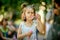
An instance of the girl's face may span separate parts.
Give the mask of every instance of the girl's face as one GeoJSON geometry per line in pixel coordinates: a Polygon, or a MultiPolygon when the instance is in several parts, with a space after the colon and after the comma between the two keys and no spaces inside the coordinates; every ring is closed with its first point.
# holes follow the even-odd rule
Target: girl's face
{"type": "Polygon", "coordinates": [[[39,9],[44,11],[45,9],[45,7],[44,6],[40,6],[40,8],[39,9]]]}
{"type": "Polygon", "coordinates": [[[58,13],[59,13],[57,9],[55,9],[53,10],[54,14],[59,15],[58,13]]]}
{"type": "Polygon", "coordinates": [[[6,26],[7,25],[7,21],[3,20],[3,26],[6,26]]]}
{"type": "Polygon", "coordinates": [[[27,8],[25,14],[26,20],[32,20],[34,17],[34,10],[31,8],[27,8]]]}

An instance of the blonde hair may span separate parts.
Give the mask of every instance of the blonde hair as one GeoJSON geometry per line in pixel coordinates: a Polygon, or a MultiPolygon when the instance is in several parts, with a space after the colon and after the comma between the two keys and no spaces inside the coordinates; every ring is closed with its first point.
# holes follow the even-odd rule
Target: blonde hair
{"type": "Polygon", "coordinates": [[[22,12],[21,19],[25,21],[26,21],[25,13],[27,9],[28,8],[32,8],[34,11],[34,16],[35,14],[35,10],[33,6],[31,5],[22,5],[24,6],[22,10],[22,12]]]}

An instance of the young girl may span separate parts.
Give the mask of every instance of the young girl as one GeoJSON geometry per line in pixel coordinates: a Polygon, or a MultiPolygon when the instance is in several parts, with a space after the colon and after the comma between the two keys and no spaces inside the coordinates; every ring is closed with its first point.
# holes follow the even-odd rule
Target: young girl
{"type": "Polygon", "coordinates": [[[4,37],[6,37],[6,33],[8,32],[7,23],[7,19],[4,19],[3,17],[2,24],[2,28],[0,30],[3,34],[4,37]]]}
{"type": "Polygon", "coordinates": [[[7,19],[3,18],[2,23],[2,27],[0,28],[1,36],[3,39],[8,39],[8,35],[11,35],[11,31],[10,33],[8,26],[7,28],[7,19]]]}
{"type": "Polygon", "coordinates": [[[19,40],[37,40],[36,32],[36,28],[40,33],[44,33],[43,26],[40,20],[40,16],[36,14],[35,15],[35,11],[33,7],[31,6],[26,6],[23,11],[24,18],[24,22],[23,20],[20,25],[18,30],[17,37],[19,40]],[[36,20],[35,21],[35,19],[36,19],[36,20]]]}

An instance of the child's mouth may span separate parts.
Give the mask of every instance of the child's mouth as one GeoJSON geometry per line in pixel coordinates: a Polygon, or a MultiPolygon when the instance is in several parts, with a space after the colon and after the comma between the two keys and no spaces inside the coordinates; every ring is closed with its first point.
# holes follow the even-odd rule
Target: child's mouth
{"type": "Polygon", "coordinates": [[[32,19],[35,17],[33,16],[29,17],[32,19]]]}

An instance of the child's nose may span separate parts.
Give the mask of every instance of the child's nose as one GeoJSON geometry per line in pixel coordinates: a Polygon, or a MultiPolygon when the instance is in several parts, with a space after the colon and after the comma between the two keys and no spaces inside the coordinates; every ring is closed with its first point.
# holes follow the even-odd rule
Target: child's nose
{"type": "Polygon", "coordinates": [[[32,14],[33,13],[30,13],[30,17],[32,14]]]}

